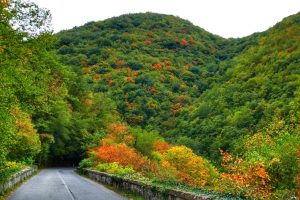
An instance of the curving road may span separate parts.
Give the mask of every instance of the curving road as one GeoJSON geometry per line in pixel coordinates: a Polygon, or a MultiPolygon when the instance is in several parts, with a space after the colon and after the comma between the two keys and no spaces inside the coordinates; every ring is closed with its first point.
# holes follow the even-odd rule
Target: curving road
{"type": "Polygon", "coordinates": [[[127,199],[99,184],[78,175],[74,171],[74,169],[66,168],[61,168],[57,169],[47,169],[43,170],[37,175],[33,177],[23,184],[7,199],[9,200],[122,200],[127,199]]]}

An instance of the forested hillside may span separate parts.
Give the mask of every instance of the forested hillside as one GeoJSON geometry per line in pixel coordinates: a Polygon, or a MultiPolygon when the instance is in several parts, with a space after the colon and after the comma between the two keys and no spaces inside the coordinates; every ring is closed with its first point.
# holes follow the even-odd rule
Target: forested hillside
{"type": "Polygon", "coordinates": [[[208,32],[184,20],[174,16],[151,13],[129,14],[97,22],[92,22],[53,35],[50,28],[50,12],[31,3],[16,0],[12,1],[1,1],[0,48],[0,182],[26,165],[36,164],[40,166],[68,164],[73,165],[83,159],[80,168],[90,168],[157,184],[183,185],[192,188],[203,188],[236,195],[257,198],[284,199],[296,197],[300,182],[300,138],[299,134],[300,102],[300,13],[290,16],[264,32],[237,39],[226,39],[208,32]]]}
{"type": "Polygon", "coordinates": [[[260,131],[271,123],[281,118],[289,125],[297,123],[299,106],[299,71],[297,67],[299,63],[299,14],[287,18],[269,30],[239,39],[231,39],[227,40],[207,32],[182,19],[171,16],[150,13],[125,15],[100,22],[90,22],[83,26],[59,33],[60,40],[57,47],[63,63],[73,67],[82,76],[86,78],[94,93],[103,93],[116,102],[117,109],[122,119],[132,126],[140,126],[149,130],[156,130],[170,141],[186,145],[191,147],[200,154],[216,159],[219,154],[219,148],[232,149],[239,138],[260,131]]]}

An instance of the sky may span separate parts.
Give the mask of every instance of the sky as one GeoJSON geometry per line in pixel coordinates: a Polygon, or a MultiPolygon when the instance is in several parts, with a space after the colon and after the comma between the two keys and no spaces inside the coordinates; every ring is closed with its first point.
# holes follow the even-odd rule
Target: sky
{"type": "Polygon", "coordinates": [[[212,33],[227,38],[233,37],[234,38],[247,36],[255,32],[260,32],[266,30],[280,21],[285,17],[300,12],[300,0],[86,0],[82,1],[72,0],[31,0],[41,7],[49,9],[52,14],[52,22],[55,33],[61,30],[73,28],[75,26],[79,26],[91,21],[97,21],[129,13],[152,12],[166,14],[171,14],[189,20],[195,25],[199,26],[212,33]]]}

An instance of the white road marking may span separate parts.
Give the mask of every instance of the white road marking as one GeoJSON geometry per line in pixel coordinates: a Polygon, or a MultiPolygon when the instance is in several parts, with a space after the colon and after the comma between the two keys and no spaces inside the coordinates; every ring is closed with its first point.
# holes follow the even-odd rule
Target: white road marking
{"type": "Polygon", "coordinates": [[[72,194],[70,190],[64,180],[58,170],[57,173],[63,184],[68,192],[69,196],[70,196],[71,200],[75,200],[75,199],[72,194]]]}

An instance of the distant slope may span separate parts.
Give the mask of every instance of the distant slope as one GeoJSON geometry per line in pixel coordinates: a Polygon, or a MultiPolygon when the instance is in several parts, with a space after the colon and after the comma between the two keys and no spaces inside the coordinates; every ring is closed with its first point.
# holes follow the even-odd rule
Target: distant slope
{"type": "Polygon", "coordinates": [[[202,153],[206,152],[206,155],[212,155],[217,156],[219,147],[229,148],[233,146],[241,136],[261,130],[277,119],[283,119],[291,128],[298,123],[300,106],[300,13],[285,19],[267,31],[258,35],[258,44],[252,46],[239,55],[235,56],[232,60],[227,60],[221,64],[228,65],[228,69],[224,75],[215,83],[213,87],[203,93],[195,102],[195,104],[185,109],[176,120],[177,126],[174,130],[173,135],[180,135],[190,137],[194,139],[184,142],[192,144],[202,153]]]}
{"type": "Polygon", "coordinates": [[[56,48],[61,57],[62,62],[73,67],[80,75],[85,76],[94,92],[103,92],[116,102],[121,117],[131,125],[144,127],[157,130],[164,136],[170,140],[190,146],[199,153],[216,158],[218,154],[218,148],[232,149],[236,140],[245,135],[260,130],[277,117],[283,118],[289,123],[295,123],[299,118],[300,73],[299,69],[300,49],[300,13],[290,16],[267,31],[238,39],[225,39],[209,33],[185,20],[172,16],[150,13],[125,15],[98,22],[91,22],[79,27],[59,33],[60,41],[56,48]]]}

